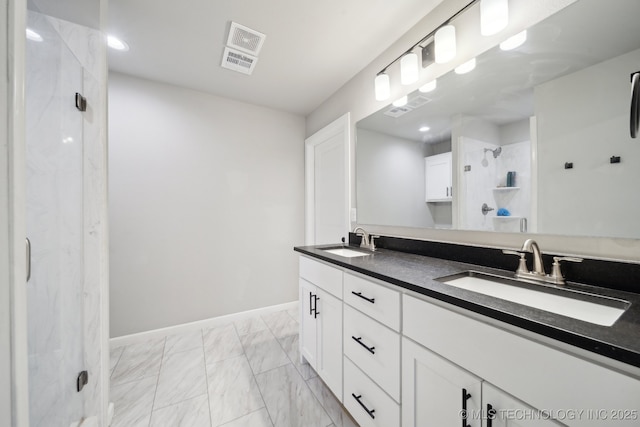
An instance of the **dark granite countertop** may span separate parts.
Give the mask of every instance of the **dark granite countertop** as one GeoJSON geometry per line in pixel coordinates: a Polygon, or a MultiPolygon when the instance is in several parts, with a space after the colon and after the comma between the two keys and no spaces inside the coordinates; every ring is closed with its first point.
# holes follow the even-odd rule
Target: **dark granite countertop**
{"type": "MultiPolygon", "coordinates": [[[[434,279],[470,270],[495,274],[513,278],[513,272],[458,262],[384,249],[380,249],[368,256],[349,258],[331,254],[323,250],[337,245],[294,247],[295,251],[362,274],[489,317],[604,356],[640,368],[640,294],[567,282],[566,288],[578,290],[628,301],[632,304],[612,326],[602,326],[541,310],[448,285],[434,279]]],[[[359,247],[350,247],[358,251],[359,247]]]]}

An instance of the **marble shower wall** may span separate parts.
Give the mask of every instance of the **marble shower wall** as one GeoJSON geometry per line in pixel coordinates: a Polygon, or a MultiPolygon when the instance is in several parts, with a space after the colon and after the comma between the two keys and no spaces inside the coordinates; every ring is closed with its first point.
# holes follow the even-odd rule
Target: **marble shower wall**
{"type": "Polygon", "coordinates": [[[108,393],[105,367],[108,332],[105,327],[106,305],[106,199],[105,90],[106,80],[104,43],[100,31],[29,11],[28,27],[42,36],[42,41],[28,40],[26,88],[27,108],[27,231],[32,243],[33,276],[28,285],[30,407],[31,426],[67,425],[85,418],[94,418],[98,425],[106,425],[106,401],[108,393]],[[75,379],[81,370],[89,371],[89,383],[79,394],[76,390],[75,379]],[[87,98],[88,110],[82,113],[75,108],[74,96],[77,91],[87,98]]]}

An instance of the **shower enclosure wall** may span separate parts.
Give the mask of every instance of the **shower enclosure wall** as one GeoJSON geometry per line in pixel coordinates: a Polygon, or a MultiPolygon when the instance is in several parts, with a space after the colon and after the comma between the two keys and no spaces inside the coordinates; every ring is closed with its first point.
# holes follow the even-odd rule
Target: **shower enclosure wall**
{"type": "Polygon", "coordinates": [[[29,366],[25,373],[16,362],[12,366],[11,406],[12,426],[108,426],[108,322],[106,173],[106,45],[101,23],[106,5],[102,0],[89,1],[69,0],[54,2],[30,0],[27,5],[19,0],[9,2],[19,12],[6,18],[15,34],[27,35],[27,39],[10,44],[16,64],[25,57],[24,68],[10,77],[15,87],[10,103],[16,128],[9,143],[8,167],[16,177],[7,188],[14,218],[7,220],[17,247],[22,243],[22,251],[15,250],[12,265],[18,273],[10,284],[12,288],[13,358],[26,360],[29,366]],[[86,110],[76,103],[77,95],[86,98],[86,110]],[[30,242],[31,250],[24,253],[25,236],[30,242]],[[16,344],[22,338],[27,341],[27,348],[16,344]],[[30,272],[22,272],[29,259],[31,267],[30,272]],[[28,411],[19,406],[22,401],[28,401],[28,411]],[[87,379],[86,386],[81,379],[85,374],[87,379]]]}

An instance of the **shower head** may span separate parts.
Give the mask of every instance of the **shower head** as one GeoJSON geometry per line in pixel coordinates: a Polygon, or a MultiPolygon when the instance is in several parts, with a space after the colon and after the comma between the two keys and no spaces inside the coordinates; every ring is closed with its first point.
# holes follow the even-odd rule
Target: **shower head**
{"type": "Polygon", "coordinates": [[[492,152],[494,158],[496,158],[501,154],[502,148],[500,147],[497,148],[492,150],[493,149],[485,148],[484,150],[485,154],[487,152],[492,152]]]}

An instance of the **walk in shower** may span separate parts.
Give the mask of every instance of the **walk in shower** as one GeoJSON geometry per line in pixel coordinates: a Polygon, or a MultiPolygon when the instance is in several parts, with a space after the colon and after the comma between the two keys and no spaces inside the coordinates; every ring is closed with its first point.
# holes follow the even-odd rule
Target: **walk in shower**
{"type": "MultiPolygon", "coordinates": [[[[73,5],[68,1],[53,3],[32,1],[27,14],[25,95],[26,143],[26,230],[30,245],[30,277],[27,284],[29,391],[29,417],[31,427],[45,426],[106,425],[106,351],[106,255],[105,210],[106,192],[106,146],[104,142],[105,90],[106,78],[104,37],[98,28],[65,20],[73,5]]],[[[83,7],[83,13],[90,11],[98,15],[82,17],[89,22],[100,22],[100,1],[95,1],[92,8],[83,7]]]]}

